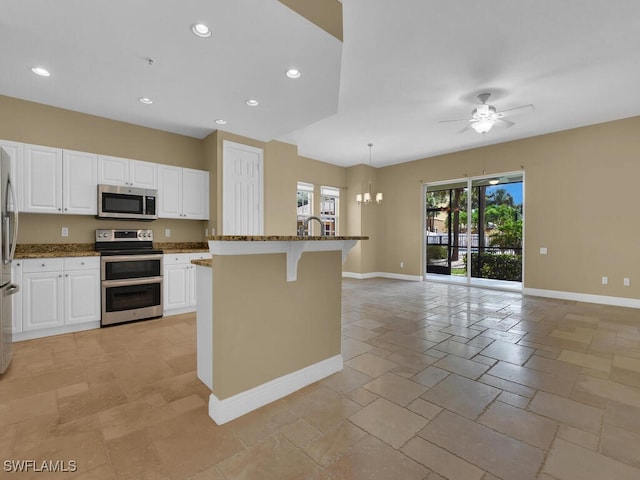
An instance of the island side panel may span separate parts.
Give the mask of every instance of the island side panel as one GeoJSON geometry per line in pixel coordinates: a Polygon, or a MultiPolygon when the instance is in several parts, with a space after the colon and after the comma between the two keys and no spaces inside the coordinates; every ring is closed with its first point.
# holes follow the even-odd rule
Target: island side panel
{"type": "Polygon", "coordinates": [[[227,398],[340,354],[341,350],[341,251],[303,253],[299,263],[297,282],[286,282],[286,254],[240,255],[213,255],[213,393],[220,400],[227,398]]]}

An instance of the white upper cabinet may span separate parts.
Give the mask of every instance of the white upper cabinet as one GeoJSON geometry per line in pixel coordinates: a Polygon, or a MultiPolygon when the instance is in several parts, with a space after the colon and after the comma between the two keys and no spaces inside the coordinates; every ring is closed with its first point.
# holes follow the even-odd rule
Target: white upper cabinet
{"type": "Polygon", "coordinates": [[[137,188],[158,189],[158,165],[155,163],[110,156],[98,155],[98,183],[103,184],[123,186],[132,186],[137,188]]]}
{"type": "Polygon", "coordinates": [[[26,144],[24,148],[23,171],[24,211],[40,213],[62,213],[62,149],[26,144]]]}
{"type": "Polygon", "coordinates": [[[204,171],[165,165],[158,166],[159,185],[158,192],[159,200],[158,217],[163,218],[173,218],[205,220],[209,218],[209,172],[204,171]]]}
{"type": "Polygon", "coordinates": [[[183,168],[182,179],[183,201],[183,217],[190,219],[209,219],[209,172],[205,171],[183,168]]]}
{"type": "Polygon", "coordinates": [[[97,211],[97,154],[64,150],[63,153],[63,179],[62,183],[63,197],[63,213],[70,214],[75,214],[96,215],[97,211]]]}
{"type": "Polygon", "coordinates": [[[97,156],[90,153],[71,151],[48,147],[33,145],[24,145],[23,177],[23,188],[24,192],[23,211],[38,213],[60,213],[94,215],[97,211],[97,156]]]}
{"type": "Polygon", "coordinates": [[[158,201],[158,216],[161,218],[182,218],[182,168],[168,165],[160,165],[158,169],[159,178],[158,201]]]}
{"type": "Polygon", "coordinates": [[[0,140],[0,147],[7,152],[11,159],[11,165],[12,181],[14,186],[20,186],[14,189],[17,199],[17,206],[16,210],[23,211],[23,197],[22,178],[24,145],[22,143],[0,140]]]}

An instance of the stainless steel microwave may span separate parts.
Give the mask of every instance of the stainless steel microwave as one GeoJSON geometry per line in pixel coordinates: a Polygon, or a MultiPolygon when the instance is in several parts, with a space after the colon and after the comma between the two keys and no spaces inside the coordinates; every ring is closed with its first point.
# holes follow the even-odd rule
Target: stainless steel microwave
{"type": "Polygon", "coordinates": [[[98,185],[98,218],[110,219],[154,220],[158,218],[157,213],[157,190],[136,188],[132,187],[107,185],[98,185]]]}

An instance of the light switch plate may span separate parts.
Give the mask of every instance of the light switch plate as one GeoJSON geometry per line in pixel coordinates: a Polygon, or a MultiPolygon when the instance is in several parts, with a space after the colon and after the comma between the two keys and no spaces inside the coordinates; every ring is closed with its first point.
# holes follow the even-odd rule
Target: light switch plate
{"type": "Polygon", "coordinates": [[[61,230],[61,236],[64,237],[68,237],[69,235],[69,231],[68,227],[62,227],[61,230]]]}
{"type": "Polygon", "coordinates": [[[166,228],[165,231],[165,237],[170,237],[171,235],[171,230],[168,228],[166,228]]]}
{"type": "Polygon", "coordinates": [[[547,255],[548,251],[546,247],[540,247],[540,254],[543,255],[547,255]]]}

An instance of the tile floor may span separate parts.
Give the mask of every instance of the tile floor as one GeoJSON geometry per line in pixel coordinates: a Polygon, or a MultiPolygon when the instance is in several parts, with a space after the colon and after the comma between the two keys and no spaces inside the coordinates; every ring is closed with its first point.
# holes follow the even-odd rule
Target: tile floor
{"type": "Polygon", "coordinates": [[[195,377],[195,323],[193,315],[174,316],[159,320],[16,343],[14,363],[0,381],[0,478],[166,479],[355,480],[476,480],[514,479],[569,480],[640,480],[640,311],[524,296],[520,294],[451,285],[375,279],[343,281],[343,371],[224,426],[216,426],[207,415],[208,390],[195,377]],[[9,473],[6,461],[53,461],[76,462],[76,473],[9,473]]]}

